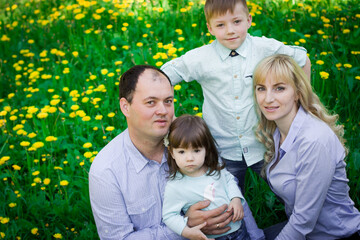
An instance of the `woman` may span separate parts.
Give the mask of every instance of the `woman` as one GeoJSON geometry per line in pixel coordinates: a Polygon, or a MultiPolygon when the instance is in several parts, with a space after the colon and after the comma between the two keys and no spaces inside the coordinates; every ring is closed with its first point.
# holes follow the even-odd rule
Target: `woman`
{"type": "Polygon", "coordinates": [[[310,82],[302,70],[292,58],[285,55],[273,55],[260,62],[254,72],[254,89],[260,121],[256,132],[259,140],[266,146],[265,161],[262,173],[267,179],[272,191],[284,201],[288,222],[265,229],[265,234],[268,239],[339,239],[351,237],[358,240],[360,227],[360,212],[354,207],[354,203],[349,197],[346,172],[344,159],[347,151],[344,145],[343,132],[343,126],[336,124],[338,116],[330,114],[313,91],[310,82]]]}

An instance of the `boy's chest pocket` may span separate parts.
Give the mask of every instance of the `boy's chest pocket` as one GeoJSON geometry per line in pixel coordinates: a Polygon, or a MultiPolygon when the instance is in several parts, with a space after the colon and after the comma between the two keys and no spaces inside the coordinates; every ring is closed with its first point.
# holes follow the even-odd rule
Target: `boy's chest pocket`
{"type": "Polygon", "coordinates": [[[134,225],[134,229],[140,229],[154,225],[159,224],[159,223],[161,219],[161,209],[157,209],[156,206],[156,201],[155,197],[151,195],[152,196],[149,196],[138,199],[130,204],[127,205],[127,210],[132,222],[134,225]]]}

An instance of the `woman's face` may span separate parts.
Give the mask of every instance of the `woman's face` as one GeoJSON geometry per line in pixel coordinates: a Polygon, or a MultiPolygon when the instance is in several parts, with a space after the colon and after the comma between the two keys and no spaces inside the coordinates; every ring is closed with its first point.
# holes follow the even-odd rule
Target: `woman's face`
{"type": "Polygon", "coordinates": [[[272,74],[268,74],[263,84],[256,84],[255,89],[256,99],[261,111],[268,120],[274,121],[279,126],[286,126],[290,127],[292,122],[296,115],[298,108],[297,102],[298,100],[298,96],[294,88],[288,81],[284,81],[281,79],[275,79],[272,74]]]}

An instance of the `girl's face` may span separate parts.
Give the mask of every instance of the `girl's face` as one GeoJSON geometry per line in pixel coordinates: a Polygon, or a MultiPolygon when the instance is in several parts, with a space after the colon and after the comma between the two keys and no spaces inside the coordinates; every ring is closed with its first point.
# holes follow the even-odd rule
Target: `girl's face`
{"type": "Polygon", "coordinates": [[[192,148],[191,146],[188,148],[173,148],[171,154],[180,170],[182,174],[192,177],[196,177],[201,176],[205,174],[207,170],[207,168],[204,164],[206,154],[206,150],[204,147],[198,148],[192,148]]]}
{"type": "Polygon", "coordinates": [[[298,96],[296,93],[294,88],[287,82],[283,81],[280,79],[275,79],[270,73],[266,79],[264,83],[256,85],[255,90],[256,95],[256,99],[261,111],[268,120],[274,121],[278,126],[282,126],[290,128],[292,122],[296,115],[298,108],[297,106],[298,96]]]}

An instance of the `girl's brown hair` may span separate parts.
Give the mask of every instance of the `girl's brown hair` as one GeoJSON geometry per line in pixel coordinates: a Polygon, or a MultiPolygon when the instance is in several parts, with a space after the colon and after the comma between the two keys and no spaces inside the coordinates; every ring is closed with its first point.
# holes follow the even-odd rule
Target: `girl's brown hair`
{"type": "Polygon", "coordinates": [[[204,165],[208,167],[207,175],[220,174],[220,170],[226,167],[222,164],[219,164],[219,154],[216,147],[216,142],[211,133],[204,120],[200,117],[185,114],[179,117],[174,120],[171,125],[169,130],[168,139],[169,143],[168,148],[169,152],[168,156],[169,174],[169,179],[174,179],[177,172],[181,173],[180,170],[171,154],[174,148],[199,148],[204,147],[206,151],[204,165]]]}

